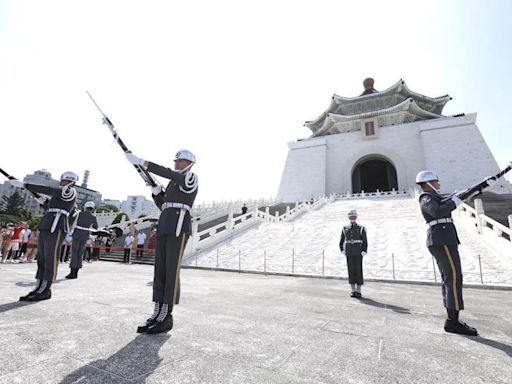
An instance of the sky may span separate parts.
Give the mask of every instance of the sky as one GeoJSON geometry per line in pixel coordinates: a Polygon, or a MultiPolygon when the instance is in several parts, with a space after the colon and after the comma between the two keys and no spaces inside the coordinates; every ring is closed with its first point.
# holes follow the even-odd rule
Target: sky
{"type": "Polygon", "coordinates": [[[449,94],[453,97],[442,112],[446,115],[478,112],[477,123],[500,167],[512,160],[510,114],[511,64],[512,2],[506,1],[309,1],[151,1],[0,0],[0,167],[19,178],[45,167],[56,178],[69,169],[82,176],[85,169],[90,170],[89,188],[100,191],[104,198],[123,200],[129,195],[151,195],[149,190],[126,159],[85,92],[89,90],[116,127],[125,144],[139,157],[170,167],[176,151],[183,148],[193,151],[198,159],[194,169],[200,180],[198,202],[269,197],[276,195],[288,152],[287,143],[311,135],[302,123],[316,119],[329,105],[333,93],[349,97],[361,94],[363,78],[374,77],[376,90],[384,90],[402,78],[413,91],[433,97],[449,94]]]}

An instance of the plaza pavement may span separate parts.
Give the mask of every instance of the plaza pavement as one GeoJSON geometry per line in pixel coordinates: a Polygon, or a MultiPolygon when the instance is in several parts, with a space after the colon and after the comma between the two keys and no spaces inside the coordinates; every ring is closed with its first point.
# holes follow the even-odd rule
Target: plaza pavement
{"type": "Polygon", "coordinates": [[[85,265],[77,280],[67,281],[64,277],[68,272],[67,265],[61,264],[52,300],[36,303],[19,303],[17,298],[33,288],[35,264],[0,264],[0,383],[306,383],[512,383],[512,291],[465,289],[466,310],[461,317],[479,330],[481,337],[473,338],[444,333],[442,326],[445,318],[439,286],[429,286],[370,282],[363,288],[364,300],[349,298],[347,281],[324,279],[246,274],[188,269],[182,270],[182,295],[180,304],[174,312],[175,328],[167,335],[138,335],[134,330],[152,312],[151,297],[152,266],[97,262],[85,265]]]}

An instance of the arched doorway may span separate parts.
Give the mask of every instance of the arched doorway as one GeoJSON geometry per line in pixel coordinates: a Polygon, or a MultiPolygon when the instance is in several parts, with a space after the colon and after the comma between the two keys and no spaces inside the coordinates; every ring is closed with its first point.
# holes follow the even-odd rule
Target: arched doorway
{"type": "Polygon", "coordinates": [[[367,192],[386,191],[397,190],[398,186],[396,170],[393,164],[388,160],[379,156],[371,156],[360,160],[353,169],[352,176],[352,189],[353,193],[359,193],[363,191],[367,192]]]}

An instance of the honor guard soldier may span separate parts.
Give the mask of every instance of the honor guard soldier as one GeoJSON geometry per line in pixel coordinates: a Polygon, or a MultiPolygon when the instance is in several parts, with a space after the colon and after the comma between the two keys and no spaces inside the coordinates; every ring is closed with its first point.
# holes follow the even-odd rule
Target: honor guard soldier
{"type": "Polygon", "coordinates": [[[160,194],[163,188],[159,186],[152,188],[155,201],[161,210],[157,228],[153,291],[154,311],[152,315],[143,326],[138,327],[137,332],[153,334],[164,332],[171,330],[173,325],[172,309],[179,302],[180,288],[180,273],[181,259],[188,239],[192,232],[190,212],[198,191],[198,177],[190,171],[196,160],[194,155],[189,150],[182,150],[176,153],[174,161],[174,170],[139,158],[131,153],[127,153],[127,158],[131,163],[143,166],[150,172],[171,180],[165,189],[165,194],[163,199],[160,194]]]}
{"type": "Polygon", "coordinates": [[[84,204],[84,211],[80,212],[76,220],[76,224],[72,231],[72,243],[70,267],[71,271],[66,277],[66,279],[76,279],[79,269],[81,269],[87,241],[89,238],[92,230],[98,228],[97,218],[93,213],[95,206],[95,202],[89,201],[84,204]]]}
{"type": "Polygon", "coordinates": [[[78,180],[78,176],[72,172],[65,172],[61,177],[59,187],[54,187],[32,184],[26,184],[16,179],[8,180],[12,185],[26,189],[32,192],[46,195],[50,197],[48,204],[48,208],[39,226],[37,265],[37,271],[36,275],[37,283],[36,288],[25,296],[20,297],[20,301],[37,301],[51,299],[51,285],[55,281],[57,274],[58,258],[62,242],[65,234],[69,232],[69,223],[68,219],[71,211],[75,205],[77,193],[73,187],[78,180]]]}
{"type": "Polygon", "coordinates": [[[442,276],[442,292],[444,305],[447,311],[447,318],[443,329],[448,332],[474,336],[478,335],[477,330],[459,320],[459,311],[464,309],[462,290],[462,276],[461,265],[458,250],[459,239],[451,217],[451,212],[463,202],[456,196],[446,199],[440,193],[440,183],[436,174],[431,171],[420,171],[416,178],[416,183],[423,189],[419,199],[422,214],[428,226],[426,245],[436,261],[442,276]]]}
{"type": "Polygon", "coordinates": [[[339,246],[342,254],[346,254],[349,283],[351,286],[351,297],[358,298],[362,298],[361,287],[363,283],[363,278],[362,261],[367,252],[367,237],[365,227],[361,226],[356,223],[357,217],[357,211],[353,209],[348,212],[348,217],[350,221],[349,225],[343,227],[339,246]]]}

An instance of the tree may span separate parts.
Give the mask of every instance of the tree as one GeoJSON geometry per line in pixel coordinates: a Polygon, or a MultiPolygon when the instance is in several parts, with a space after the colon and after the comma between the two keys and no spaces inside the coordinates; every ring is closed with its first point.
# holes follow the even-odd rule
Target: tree
{"type": "Polygon", "coordinates": [[[119,208],[113,205],[109,204],[101,204],[103,205],[99,205],[96,210],[97,213],[108,212],[119,212],[119,208]]]}
{"type": "Polygon", "coordinates": [[[38,227],[42,220],[43,216],[33,216],[28,220],[27,224],[31,227],[29,228],[34,229],[38,227]]]}
{"type": "Polygon", "coordinates": [[[9,196],[2,196],[2,212],[12,215],[21,216],[22,210],[24,210],[24,199],[16,190],[9,196]]]}
{"type": "Polygon", "coordinates": [[[128,216],[126,213],[119,213],[114,219],[112,222],[112,224],[117,224],[121,222],[123,216],[124,216],[126,221],[129,221],[129,217],[128,216]]]}

